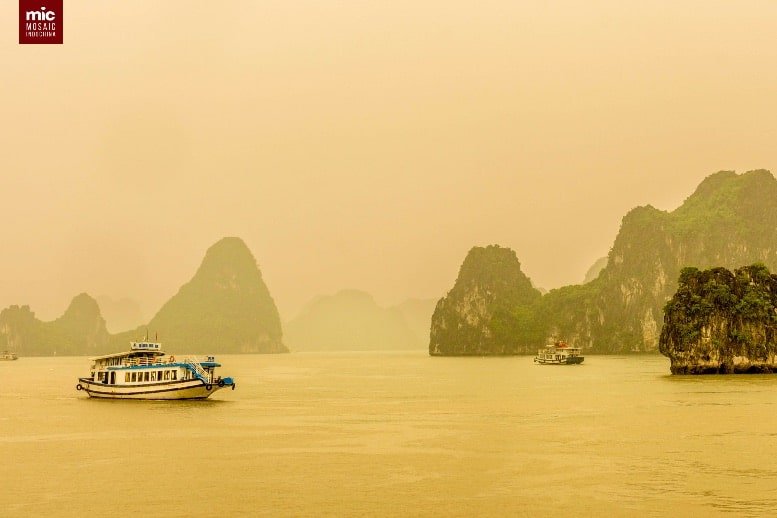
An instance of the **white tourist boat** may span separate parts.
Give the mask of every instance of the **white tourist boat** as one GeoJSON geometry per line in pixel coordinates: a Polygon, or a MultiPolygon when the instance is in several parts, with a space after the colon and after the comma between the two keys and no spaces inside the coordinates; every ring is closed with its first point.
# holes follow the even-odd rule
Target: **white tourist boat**
{"type": "Polygon", "coordinates": [[[90,397],[114,399],[143,399],[158,400],[205,399],[218,390],[228,387],[237,388],[233,378],[216,376],[215,369],[221,366],[212,355],[203,359],[191,357],[177,359],[162,352],[160,342],[142,342],[131,342],[130,351],[91,358],[93,362],[90,377],[80,377],[75,389],[85,391],[90,397]]]}
{"type": "Polygon", "coordinates": [[[534,359],[534,362],[543,365],[563,365],[582,364],[585,357],[581,355],[581,348],[571,347],[563,341],[555,341],[539,351],[534,359]]]}
{"type": "Polygon", "coordinates": [[[4,351],[0,353],[0,361],[8,361],[17,360],[18,356],[14,353],[9,351],[4,351]]]}

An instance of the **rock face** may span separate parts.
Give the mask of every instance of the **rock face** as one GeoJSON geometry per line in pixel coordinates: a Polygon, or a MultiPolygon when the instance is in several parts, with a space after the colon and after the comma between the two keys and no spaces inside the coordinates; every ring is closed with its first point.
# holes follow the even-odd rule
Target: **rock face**
{"type": "Polygon", "coordinates": [[[756,373],[777,372],[777,278],[764,265],[754,265],[737,269],[733,273],[725,268],[715,268],[703,271],[693,268],[682,269],[677,292],[665,306],[664,326],[661,333],[659,345],[660,352],[670,358],[672,374],[756,373]]]}
{"type": "MultiPolygon", "coordinates": [[[[166,350],[197,353],[217,352],[248,353],[272,353],[289,352],[282,342],[282,331],[278,312],[253,255],[241,239],[228,236],[209,248],[199,268],[193,278],[179,289],[178,293],[165,304],[147,326],[151,333],[157,333],[166,350]]],[[[132,337],[138,338],[138,329],[132,337]]]]}
{"type": "Polygon", "coordinates": [[[494,273],[481,273],[482,277],[469,281],[470,288],[459,287],[462,275],[451,292],[441,303],[443,307],[433,318],[430,354],[531,354],[551,336],[561,337],[589,352],[622,354],[626,353],[657,352],[663,319],[663,307],[677,288],[677,279],[682,268],[688,266],[707,268],[718,266],[729,268],[759,262],[773,270],[777,269],[777,180],[766,170],[756,170],[739,175],[728,170],[714,174],[704,180],[682,206],[669,213],[649,206],[635,208],[625,216],[604,268],[588,283],[551,290],[538,301],[509,301],[509,279],[516,273],[499,270],[504,279],[493,280],[494,273]],[[486,322],[493,317],[493,307],[498,307],[501,322],[496,328],[512,330],[498,338],[486,322]],[[494,289],[487,295],[482,292],[487,286],[494,289]],[[460,316],[452,320],[454,313],[460,316]]]}
{"type": "Polygon", "coordinates": [[[729,171],[719,172],[706,178],[683,204],[673,212],[661,211],[650,206],[634,208],[624,218],[618,235],[608,257],[608,263],[596,279],[585,285],[550,291],[546,314],[549,333],[564,336],[575,344],[595,352],[610,353],[651,352],[657,351],[663,316],[663,306],[675,291],[680,270],[687,266],[706,268],[717,266],[732,268],[761,261],[772,269],[777,268],[777,181],[768,171],[758,170],[739,175],[729,171]]]}
{"type": "Polygon", "coordinates": [[[11,306],[0,312],[0,349],[9,349],[22,356],[47,355],[70,355],[99,354],[104,352],[110,337],[96,301],[87,294],[83,293],[73,299],[63,315],[54,321],[46,322],[38,320],[28,306],[11,306]]]}
{"type": "Polygon", "coordinates": [[[500,355],[517,354],[525,351],[528,334],[524,326],[522,309],[533,304],[540,299],[541,293],[533,287],[528,277],[523,274],[515,252],[508,248],[492,245],[487,247],[475,247],[470,250],[462,265],[453,289],[437,303],[432,319],[429,350],[430,355],[500,355]]]}
{"type": "Polygon", "coordinates": [[[402,312],[395,308],[381,308],[368,293],[356,290],[344,290],[330,296],[320,296],[307,305],[299,315],[285,326],[286,341],[292,351],[326,351],[397,350],[419,348],[419,341],[408,324],[402,312]]]}

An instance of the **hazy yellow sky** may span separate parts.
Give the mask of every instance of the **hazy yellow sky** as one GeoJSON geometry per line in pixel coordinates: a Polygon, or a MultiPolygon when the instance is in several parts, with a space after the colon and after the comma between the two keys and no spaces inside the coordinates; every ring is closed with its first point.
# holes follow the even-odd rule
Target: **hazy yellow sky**
{"type": "Polygon", "coordinates": [[[524,270],[539,286],[549,288],[580,281],[589,265],[608,251],[626,210],[647,202],[664,209],[675,208],[706,175],[721,169],[777,168],[777,1],[596,2],[440,1],[108,1],[65,0],[65,45],[17,45],[17,1],[0,2],[0,154],[1,194],[0,304],[29,303],[43,318],[55,318],[77,292],[137,299],[149,316],[193,274],[207,247],[224,235],[241,235],[255,254],[285,321],[311,297],[343,288],[364,288],[386,305],[410,297],[440,297],[451,285],[469,247],[497,243],[515,248],[524,270]]]}

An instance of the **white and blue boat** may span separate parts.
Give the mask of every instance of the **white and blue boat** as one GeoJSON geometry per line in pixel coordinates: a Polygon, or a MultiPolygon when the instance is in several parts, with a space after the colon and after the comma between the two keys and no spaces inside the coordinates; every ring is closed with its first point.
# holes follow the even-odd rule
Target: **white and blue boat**
{"type": "Polygon", "coordinates": [[[131,342],[130,351],[91,358],[92,362],[90,376],[79,378],[76,389],[85,391],[90,397],[116,399],[174,400],[185,399],[205,399],[220,389],[231,387],[233,391],[237,387],[234,378],[217,376],[215,370],[220,366],[212,355],[204,358],[190,357],[177,359],[172,355],[166,355],[161,349],[161,344],[157,342],[131,342]]]}

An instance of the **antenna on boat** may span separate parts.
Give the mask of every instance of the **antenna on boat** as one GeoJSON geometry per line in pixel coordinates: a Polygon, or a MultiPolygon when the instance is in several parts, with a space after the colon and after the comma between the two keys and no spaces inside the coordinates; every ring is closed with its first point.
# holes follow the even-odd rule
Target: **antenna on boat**
{"type": "Polygon", "coordinates": [[[158,333],[159,332],[155,331],[155,342],[158,342],[158,333]]]}
{"type": "Polygon", "coordinates": [[[148,329],[147,327],[146,332],[145,339],[143,340],[148,341],[148,329]]]}

